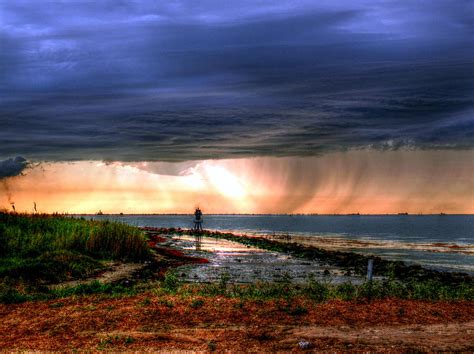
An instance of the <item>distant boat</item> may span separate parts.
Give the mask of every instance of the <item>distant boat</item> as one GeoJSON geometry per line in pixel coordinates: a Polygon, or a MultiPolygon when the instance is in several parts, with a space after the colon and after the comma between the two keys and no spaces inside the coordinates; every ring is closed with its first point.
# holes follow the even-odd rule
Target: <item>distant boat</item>
{"type": "Polygon", "coordinates": [[[410,215],[406,212],[402,213],[398,213],[398,215],[410,215]]]}
{"type": "Polygon", "coordinates": [[[442,216],[444,216],[447,215],[443,212],[442,211],[439,215],[442,216]]]}
{"type": "Polygon", "coordinates": [[[96,215],[103,215],[103,212],[100,210],[99,210],[96,215]]]}

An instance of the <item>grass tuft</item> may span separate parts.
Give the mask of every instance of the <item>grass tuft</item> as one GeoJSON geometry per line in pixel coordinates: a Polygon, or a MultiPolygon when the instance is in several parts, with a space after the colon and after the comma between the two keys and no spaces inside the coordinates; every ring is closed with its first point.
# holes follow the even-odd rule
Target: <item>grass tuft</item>
{"type": "Polygon", "coordinates": [[[87,278],[103,268],[103,260],[143,261],[149,258],[150,252],[143,233],[137,228],[117,222],[90,220],[83,218],[75,218],[62,215],[35,215],[11,213],[0,213],[0,281],[6,277],[19,283],[26,283],[38,285],[56,283],[65,280],[87,278]]]}

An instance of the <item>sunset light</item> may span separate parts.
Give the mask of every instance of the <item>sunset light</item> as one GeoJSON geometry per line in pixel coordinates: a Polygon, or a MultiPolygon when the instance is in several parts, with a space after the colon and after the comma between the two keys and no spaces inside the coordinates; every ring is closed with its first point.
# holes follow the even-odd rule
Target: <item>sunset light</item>
{"type": "Polygon", "coordinates": [[[474,205],[470,191],[474,189],[474,164],[466,163],[473,155],[471,151],[448,152],[379,152],[367,150],[296,159],[290,158],[266,158],[210,160],[162,165],[150,162],[128,164],[124,163],[81,162],[67,163],[45,163],[29,169],[21,176],[4,179],[1,185],[6,192],[0,198],[0,208],[9,209],[12,201],[18,210],[30,212],[35,201],[42,212],[93,213],[100,211],[112,213],[187,213],[198,205],[211,213],[309,213],[336,214],[353,213],[376,214],[394,214],[405,212],[417,214],[444,213],[464,214],[474,212],[474,205]]]}
{"type": "Polygon", "coordinates": [[[0,315],[0,352],[188,352],[192,353],[341,352],[473,352],[474,334],[474,0],[277,0],[167,0],[0,0],[0,315]]]}

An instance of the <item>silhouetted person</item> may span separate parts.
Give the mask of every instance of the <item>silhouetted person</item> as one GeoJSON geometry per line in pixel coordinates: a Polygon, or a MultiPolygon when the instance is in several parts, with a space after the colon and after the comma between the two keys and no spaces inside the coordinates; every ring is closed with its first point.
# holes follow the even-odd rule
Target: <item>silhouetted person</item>
{"type": "Polygon", "coordinates": [[[198,231],[202,231],[202,210],[201,212],[200,208],[196,208],[194,215],[194,230],[198,231]]]}

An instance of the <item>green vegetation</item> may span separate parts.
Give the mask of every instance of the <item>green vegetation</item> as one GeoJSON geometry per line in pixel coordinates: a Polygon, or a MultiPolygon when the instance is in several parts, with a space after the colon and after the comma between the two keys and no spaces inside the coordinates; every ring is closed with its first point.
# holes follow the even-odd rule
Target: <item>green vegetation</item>
{"type": "Polygon", "coordinates": [[[216,351],[217,347],[217,343],[213,340],[212,340],[208,342],[208,347],[211,352],[212,352],[216,351]]]}
{"type": "MultiPolygon", "coordinates": [[[[320,282],[313,280],[309,280],[305,285],[273,283],[261,283],[246,285],[232,285],[224,289],[214,284],[201,285],[197,290],[198,294],[204,296],[213,296],[220,295],[242,299],[264,300],[267,299],[284,299],[289,300],[295,297],[301,297],[308,298],[317,302],[322,302],[335,299],[346,300],[358,300],[379,299],[393,297],[406,299],[427,300],[474,300],[474,286],[449,287],[438,282],[434,281],[404,283],[396,281],[380,281],[358,285],[349,283],[335,284],[320,282]]],[[[185,292],[186,285],[180,291],[185,292]]]]}
{"type": "Polygon", "coordinates": [[[103,260],[123,260],[138,261],[147,259],[150,252],[143,234],[138,228],[115,222],[87,220],[83,218],[75,218],[58,215],[31,215],[11,213],[0,213],[0,281],[15,282],[24,282],[37,285],[88,277],[103,268],[103,260]]]}
{"type": "MultiPolygon", "coordinates": [[[[230,283],[230,275],[224,272],[219,281],[208,284],[195,284],[183,283],[175,270],[168,271],[161,281],[131,283],[128,287],[117,284],[104,284],[97,281],[71,287],[51,288],[47,285],[65,280],[83,278],[93,274],[103,267],[103,260],[129,260],[138,261],[148,259],[151,252],[141,231],[134,227],[114,222],[89,220],[56,215],[28,215],[0,213],[0,303],[16,303],[32,300],[58,299],[63,297],[96,295],[103,296],[130,296],[142,292],[154,293],[166,307],[173,307],[174,303],[168,299],[171,295],[190,299],[190,307],[196,309],[207,303],[205,297],[223,296],[240,300],[241,307],[248,300],[254,301],[278,299],[289,304],[282,309],[292,315],[299,316],[308,310],[304,307],[293,307],[292,299],[303,298],[318,303],[334,299],[362,301],[393,297],[405,299],[438,300],[456,301],[461,300],[474,301],[474,282],[469,279],[450,283],[442,277],[427,278],[416,276],[399,278],[400,267],[393,263],[384,263],[386,280],[360,284],[345,283],[339,284],[330,283],[329,278],[322,281],[310,276],[304,284],[295,284],[288,275],[283,275],[280,282],[262,282],[244,285],[230,283]]],[[[213,237],[223,237],[262,247],[301,255],[310,258],[323,251],[315,248],[300,249],[298,245],[284,244],[262,239],[239,238],[230,234],[217,234],[213,237]]],[[[152,302],[149,298],[139,306],[147,306],[152,302]]],[[[420,274],[406,268],[407,274],[420,274]]],[[[59,302],[50,306],[62,306],[59,302]]],[[[349,258],[345,256],[343,263],[349,258]]]]}
{"type": "Polygon", "coordinates": [[[95,280],[87,284],[81,284],[76,286],[55,288],[53,289],[45,287],[18,287],[18,284],[12,284],[8,279],[0,283],[0,303],[5,303],[9,304],[14,303],[19,303],[27,301],[48,300],[74,296],[81,296],[96,295],[116,297],[119,296],[130,296],[135,295],[144,290],[139,286],[134,286],[128,287],[118,284],[105,284],[95,280]]]}
{"type": "MultiPolygon", "coordinates": [[[[202,298],[220,296],[242,300],[241,304],[246,301],[285,300],[288,305],[283,310],[295,316],[305,313],[305,308],[292,307],[292,299],[303,298],[318,303],[331,300],[364,301],[373,299],[394,298],[437,301],[441,300],[452,301],[457,301],[461,300],[474,301],[474,283],[448,286],[437,281],[416,281],[404,282],[394,279],[390,279],[359,284],[345,283],[335,284],[328,281],[320,281],[310,276],[304,284],[295,284],[289,277],[285,277],[283,282],[260,282],[253,284],[227,284],[227,278],[224,273],[222,281],[206,284],[198,284],[182,283],[174,271],[169,271],[163,280],[137,284],[130,286],[124,286],[116,284],[104,284],[97,281],[72,287],[52,289],[45,288],[38,292],[25,291],[11,286],[6,282],[0,283],[0,303],[16,303],[34,300],[56,299],[73,296],[81,296],[96,295],[112,297],[130,296],[145,292],[150,292],[160,299],[160,303],[169,308],[175,306],[167,297],[175,295],[189,300],[191,308],[199,308],[206,302],[202,298]]],[[[151,302],[148,298],[139,305],[146,306],[151,302]]]]}
{"type": "Polygon", "coordinates": [[[193,308],[199,308],[203,306],[204,305],[204,301],[201,299],[196,299],[192,301],[190,306],[193,308]]]}
{"type": "Polygon", "coordinates": [[[110,346],[114,346],[123,344],[128,345],[126,344],[131,344],[135,342],[134,338],[130,336],[126,336],[116,335],[115,336],[107,335],[107,337],[99,342],[99,344],[97,348],[99,350],[107,350],[110,346]]]}
{"type": "MultiPolygon", "coordinates": [[[[259,300],[282,299],[289,301],[293,298],[301,297],[320,302],[337,299],[344,300],[362,300],[392,298],[397,298],[419,300],[446,300],[450,301],[463,300],[474,301],[474,283],[465,283],[458,285],[447,285],[435,280],[417,281],[408,281],[404,282],[391,278],[381,281],[366,282],[361,284],[343,283],[337,284],[326,281],[321,281],[310,276],[304,284],[296,284],[287,276],[283,277],[283,282],[260,282],[253,284],[227,284],[228,275],[224,272],[220,282],[205,284],[193,284],[181,283],[174,271],[169,271],[164,280],[157,284],[150,286],[154,293],[159,296],[170,294],[193,298],[196,295],[205,297],[222,296],[244,300],[259,300]]],[[[304,309],[292,309],[298,312],[304,311],[304,309]]],[[[191,303],[195,304],[196,300],[191,303]]]]}

